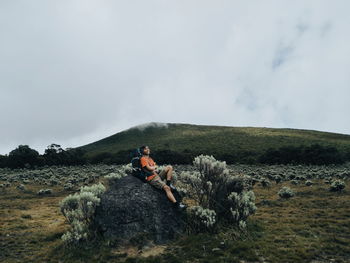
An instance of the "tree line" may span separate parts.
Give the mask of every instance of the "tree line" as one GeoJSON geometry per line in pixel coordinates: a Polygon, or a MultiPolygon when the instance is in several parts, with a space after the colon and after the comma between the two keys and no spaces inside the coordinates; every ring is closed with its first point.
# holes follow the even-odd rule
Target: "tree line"
{"type": "Polygon", "coordinates": [[[43,166],[48,165],[48,166],[55,165],[81,165],[86,163],[86,160],[83,156],[84,152],[79,149],[74,149],[68,148],[64,150],[60,145],[56,144],[52,144],[47,147],[44,154],[40,155],[39,152],[31,148],[27,145],[20,145],[15,149],[11,151],[8,155],[0,155],[0,168],[31,168],[43,166]]]}
{"type": "MultiPolygon", "coordinates": [[[[350,161],[350,152],[340,152],[336,147],[315,144],[307,146],[303,145],[299,146],[289,146],[278,148],[270,148],[261,153],[250,151],[244,151],[225,153],[209,153],[219,160],[224,161],[228,164],[235,164],[239,163],[244,164],[305,164],[320,165],[341,164],[350,161]]],[[[36,150],[32,149],[27,145],[20,145],[7,155],[0,155],[0,168],[31,168],[43,166],[60,165],[106,164],[125,164],[130,162],[131,158],[130,153],[135,149],[124,150],[114,153],[105,152],[97,154],[92,157],[86,157],[85,152],[81,149],[76,149],[68,148],[64,150],[57,144],[50,144],[41,156],[36,150]]],[[[203,153],[193,151],[186,149],[180,152],[168,149],[152,150],[152,157],[159,164],[191,164],[194,158],[203,153]]]]}

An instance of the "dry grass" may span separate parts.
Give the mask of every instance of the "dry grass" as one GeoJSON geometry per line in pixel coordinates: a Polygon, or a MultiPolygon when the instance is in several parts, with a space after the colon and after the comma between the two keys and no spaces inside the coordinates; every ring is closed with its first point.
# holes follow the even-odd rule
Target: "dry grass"
{"type": "Polygon", "coordinates": [[[317,180],[313,186],[297,185],[292,185],[288,183],[273,186],[269,188],[262,188],[257,186],[255,190],[257,198],[258,211],[251,219],[261,223],[264,229],[264,238],[257,243],[264,248],[264,256],[269,258],[275,262],[294,262],[304,261],[309,263],[311,260],[320,259],[328,261],[350,262],[346,259],[350,257],[350,233],[349,229],[350,225],[350,194],[348,190],[341,193],[328,192],[329,185],[324,184],[322,180],[317,180]],[[281,200],[277,194],[278,190],[283,186],[288,186],[295,191],[296,195],[292,198],[287,200],[281,200]]]}
{"type": "Polygon", "coordinates": [[[215,235],[192,237],[185,238],[168,246],[160,246],[144,249],[141,254],[137,248],[131,247],[121,249],[113,248],[93,248],[88,251],[76,251],[67,257],[67,250],[63,249],[60,237],[68,228],[58,206],[59,201],[70,193],[62,190],[62,186],[52,187],[54,194],[46,196],[38,196],[35,192],[44,187],[36,185],[26,185],[27,191],[23,192],[12,186],[0,192],[0,262],[124,262],[198,262],[238,262],[243,259],[247,262],[254,262],[254,258],[259,258],[256,262],[350,262],[350,195],[349,189],[341,193],[328,192],[328,185],[319,180],[314,180],[314,186],[292,185],[288,183],[274,184],[268,189],[255,184],[254,190],[258,209],[256,214],[250,218],[250,234],[239,240],[227,240],[228,247],[216,254],[207,249],[204,256],[201,246],[215,247],[218,241],[232,237],[234,232],[227,232],[215,235]],[[276,192],[283,186],[288,186],[294,190],[297,195],[287,200],[281,200],[276,192]]]}
{"type": "Polygon", "coordinates": [[[60,188],[52,187],[54,194],[46,196],[39,196],[35,193],[43,186],[26,186],[27,190],[23,192],[13,187],[3,190],[0,194],[0,225],[1,229],[0,234],[1,249],[0,260],[7,262],[43,262],[47,257],[48,251],[60,242],[59,238],[67,228],[64,217],[60,212],[58,206],[59,202],[68,192],[60,192],[60,188]]]}

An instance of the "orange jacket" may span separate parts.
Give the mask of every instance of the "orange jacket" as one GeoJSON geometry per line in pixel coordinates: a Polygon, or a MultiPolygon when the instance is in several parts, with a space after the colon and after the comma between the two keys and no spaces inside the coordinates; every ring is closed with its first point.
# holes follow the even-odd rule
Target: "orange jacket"
{"type": "MultiPolygon", "coordinates": [[[[145,167],[146,170],[147,168],[144,166],[150,165],[148,166],[152,166],[156,165],[156,164],[151,157],[143,156],[140,159],[140,161],[142,169],[144,169],[144,167],[145,167]]],[[[153,171],[154,174],[151,175],[146,178],[148,182],[149,181],[152,180],[157,174],[153,171]]]]}

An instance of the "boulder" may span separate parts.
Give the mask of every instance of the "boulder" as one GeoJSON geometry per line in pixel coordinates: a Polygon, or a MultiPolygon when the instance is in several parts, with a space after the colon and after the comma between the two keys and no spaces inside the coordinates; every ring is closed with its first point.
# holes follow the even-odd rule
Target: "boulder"
{"type": "MultiPolygon", "coordinates": [[[[97,225],[105,238],[118,244],[134,244],[143,245],[152,240],[156,244],[163,244],[176,237],[176,235],[182,233],[184,229],[184,213],[176,209],[168,199],[164,190],[157,189],[150,185],[131,175],[128,175],[120,179],[115,180],[111,179],[107,190],[101,197],[101,202],[96,211],[95,218],[97,225]]],[[[178,192],[173,190],[173,193],[177,201],[181,201],[181,197],[178,192]]]]}

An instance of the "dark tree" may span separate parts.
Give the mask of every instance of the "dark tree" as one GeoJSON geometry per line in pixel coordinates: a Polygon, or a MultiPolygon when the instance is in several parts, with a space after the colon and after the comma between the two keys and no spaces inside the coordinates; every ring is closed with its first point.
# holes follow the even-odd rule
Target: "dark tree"
{"type": "Polygon", "coordinates": [[[39,164],[39,154],[36,150],[32,149],[27,145],[19,145],[18,147],[10,152],[8,158],[8,167],[13,168],[22,168],[30,166],[30,167],[34,167],[34,166],[39,164]]]}
{"type": "Polygon", "coordinates": [[[0,168],[4,168],[8,166],[8,156],[6,155],[0,155],[0,168]]]}
{"type": "Polygon", "coordinates": [[[309,146],[301,145],[303,146],[290,146],[282,147],[278,149],[269,149],[263,154],[259,157],[259,162],[269,164],[311,164],[318,165],[341,164],[346,161],[346,156],[340,152],[339,152],[337,148],[330,146],[323,146],[318,144],[314,144],[309,146]]]}

